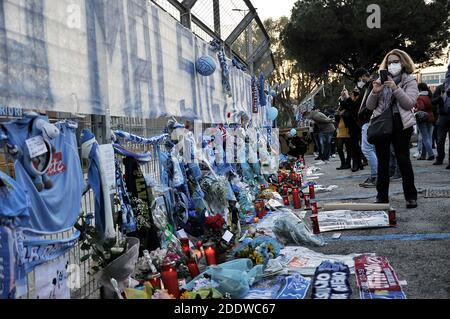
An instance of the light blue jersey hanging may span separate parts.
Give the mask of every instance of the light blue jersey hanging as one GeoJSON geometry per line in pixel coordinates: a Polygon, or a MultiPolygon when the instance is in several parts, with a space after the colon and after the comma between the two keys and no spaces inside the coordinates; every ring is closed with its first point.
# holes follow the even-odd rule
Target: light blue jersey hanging
{"type": "MultiPolygon", "coordinates": [[[[23,187],[27,192],[31,201],[30,218],[28,227],[35,231],[47,233],[52,233],[64,231],[70,229],[75,223],[80,213],[82,193],[84,184],[82,170],[77,148],[76,133],[77,124],[69,121],[64,121],[56,124],[56,127],[60,130],[60,134],[52,141],[54,147],[52,159],[46,174],[50,179],[53,185],[50,189],[44,189],[39,192],[36,187],[31,177],[25,168],[20,158],[15,161],[15,171],[17,183],[23,187]]],[[[10,144],[22,147],[26,144],[26,140],[29,136],[28,132],[29,126],[22,122],[18,121],[14,121],[9,123],[4,124],[10,144]]]]}

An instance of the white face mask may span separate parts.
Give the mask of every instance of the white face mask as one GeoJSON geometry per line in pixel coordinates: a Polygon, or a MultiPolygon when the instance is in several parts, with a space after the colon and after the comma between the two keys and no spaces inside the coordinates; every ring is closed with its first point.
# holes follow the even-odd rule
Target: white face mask
{"type": "Polygon", "coordinates": [[[365,86],[365,82],[363,81],[361,81],[357,83],[357,87],[360,89],[361,89],[365,86]]]}
{"type": "Polygon", "coordinates": [[[401,73],[402,69],[402,67],[401,63],[396,63],[394,64],[390,64],[388,68],[389,73],[393,76],[397,76],[401,73]]]}

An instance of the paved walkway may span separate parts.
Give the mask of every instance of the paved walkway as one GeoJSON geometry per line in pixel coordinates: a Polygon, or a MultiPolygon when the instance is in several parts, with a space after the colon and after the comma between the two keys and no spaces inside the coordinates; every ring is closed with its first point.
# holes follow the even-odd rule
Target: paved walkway
{"type": "MultiPolygon", "coordinates": [[[[419,194],[419,208],[412,210],[406,210],[402,190],[401,180],[391,183],[391,206],[397,210],[397,228],[377,229],[350,231],[343,231],[340,240],[332,240],[333,233],[324,234],[329,243],[323,248],[312,248],[316,251],[329,254],[372,253],[387,257],[397,273],[399,279],[408,282],[404,289],[408,298],[434,299],[450,299],[450,198],[441,199],[425,199],[425,193],[419,194]]],[[[340,187],[332,192],[318,195],[318,202],[374,202],[376,194],[376,189],[366,189],[359,187],[360,183],[366,180],[370,173],[367,166],[364,171],[353,173],[349,171],[336,171],[339,164],[338,160],[333,160],[327,165],[319,166],[324,174],[319,180],[324,186],[337,185],[340,187]],[[346,198],[356,198],[350,201],[346,198]]],[[[424,162],[412,159],[415,171],[416,186],[420,191],[429,188],[450,188],[450,170],[445,170],[446,165],[437,167],[430,162],[424,162]]],[[[354,274],[350,280],[354,289],[353,298],[359,298],[354,274]]],[[[309,165],[315,162],[311,156],[306,158],[309,165]]]]}

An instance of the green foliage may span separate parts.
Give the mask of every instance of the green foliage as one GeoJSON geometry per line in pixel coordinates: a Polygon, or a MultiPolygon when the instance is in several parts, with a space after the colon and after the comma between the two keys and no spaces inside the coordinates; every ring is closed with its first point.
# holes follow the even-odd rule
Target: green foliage
{"type": "Polygon", "coordinates": [[[150,217],[149,208],[147,203],[142,200],[138,198],[132,198],[131,201],[132,201],[132,205],[134,209],[134,213],[136,220],[137,225],[137,229],[140,230],[144,228],[151,228],[150,217]]]}
{"type": "MultiPolygon", "coordinates": [[[[88,217],[83,214],[80,215],[78,222],[74,226],[80,233],[80,237],[79,239],[81,252],[82,251],[86,253],[79,261],[84,262],[91,258],[97,264],[91,268],[92,272],[95,273],[104,268],[119,256],[114,254],[112,250],[116,243],[116,239],[110,240],[105,240],[97,229],[88,222],[88,217]]],[[[125,241],[121,247],[125,252],[126,248],[126,243],[125,241]]]]}
{"type": "Polygon", "coordinates": [[[427,1],[423,0],[381,0],[374,2],[381,7],[381,29],[370,29],[367,25],[367,18],[371,15],[367,11],[368,4],[375,3],[371,0],[299,0],[295,5],[291,19],[281,35],[282,42],[290,58],[295,59],[302,70],[318,75],[322,75],[330,71],[351,78],[355,70],[360,67],[364,67],[372,71],[376,69],[387,52],[395,48],[402,49],[409,53],[415,62],[424,66],[433,65],[433,61],[441,56],[449,43],[450,31],[450,22],[449,15],[450,5],[448,0],[427,1]]]}

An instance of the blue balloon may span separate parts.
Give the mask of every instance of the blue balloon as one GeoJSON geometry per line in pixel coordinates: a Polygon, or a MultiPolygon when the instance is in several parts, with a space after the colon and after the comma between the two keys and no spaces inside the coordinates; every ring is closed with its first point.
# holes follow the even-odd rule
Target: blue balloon
{"type": "Polygon", "coordinates": [[[213,74],[215,72],[216,68],[216,64],[214,60],[214,59],[209,56],[201,56],[197,61],[195,65],[198,73],[203,76],[209,76],[213,74]]]}
{"type": "Polygon", "coordinates": [[[297,134],[297,130],[296,129],[292,129],[290,132],[292,136],[296,136],[297,134]]]}
{"type": "Polygon", "coordinates": [[[274,121],[278,116],[279,113],[277,108],[273,107],[270,107],[267,112],[267,116],[270,121],[274,121]]]}

